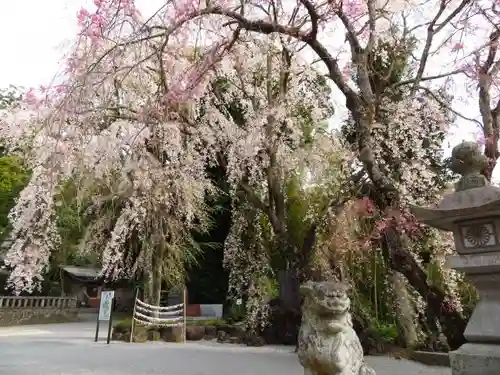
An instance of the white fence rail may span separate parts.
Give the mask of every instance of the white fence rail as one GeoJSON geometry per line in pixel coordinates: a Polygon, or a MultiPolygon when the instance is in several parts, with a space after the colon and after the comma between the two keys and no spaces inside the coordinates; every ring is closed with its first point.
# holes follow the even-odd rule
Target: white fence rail
{"type": "Polygon", "coordinates": [[[187,306],[186,299],[186,292],[184,289],[183,296],[183,303],[169,306],[158,306],[147,304],[146,302],[142,301],[136,296],[134,305],[130,338],[130,342],[132,342],[134,333],[135,324],[141,324],[150,327],[183,327],[183,341],[186,342],[186,310],[187,306]]]}

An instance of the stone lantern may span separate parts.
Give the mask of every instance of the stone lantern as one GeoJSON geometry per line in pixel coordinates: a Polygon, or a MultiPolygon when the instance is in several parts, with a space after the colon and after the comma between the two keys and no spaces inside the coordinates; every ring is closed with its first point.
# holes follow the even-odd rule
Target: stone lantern
{"type": "Polygon", "coordinates": [[[492,186],[480,172],[488,166],[488,162],[476,143],[464,142],[455,147],[452,152],[452,170],[462,176],[455,187],[455,192],[445,196],[441,202],[434,207],[411,207],[412,211],[418,220],[436,228],[453,232],[457,255],[449,256],[446,261],[446,266],[464,273],[468,279],[478,290],[479,301],[468,323],[464,335],[468,342],[457,350],[450,353],[450,359],[453,375],[500,375],[500,188],[492,186]]]}

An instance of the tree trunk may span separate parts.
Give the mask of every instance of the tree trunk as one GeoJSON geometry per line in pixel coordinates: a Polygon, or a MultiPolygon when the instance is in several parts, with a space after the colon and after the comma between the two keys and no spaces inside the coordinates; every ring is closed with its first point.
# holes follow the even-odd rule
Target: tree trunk
{"type": "Polygon", "coordinates": [[[393,270],[389,275],[389,279],[392,285],[394,293],[394,303],[398,321],[397,323],[401,338],[405,347],[414,347],[417,343],[418,339],[417,335],[416,326],[413,318],[415,313],[405,281],[402,274],[393,270]]]}
{"type": "MultiPolygon", "coordinates": [[[[147,279],[145,291],[146,302],[152,305],[156,306],[160,306],[161,292],[162,282],[163,278],[162,269],[162,262],[161,260],[163,251],[160,249],[156,248],[153,252],[152,257],[152,266],[150,272],[146,274],[147,279]]],[[[155,311],[154,317],[158,317],[158,311],[155,311]]]]}
{"type": "Polygon", "coordinates": [[[428,283],[427,275],[418,264],[408,250],[404,247],[399,234],[393,229],[389,229],[385,234],[383,244],[384,255],[388,256],[391,269],[404,275],[408,281],[427,302],[428,307],[437,318],[441,325],[451,350],[456,350],[466,342],[464,335],[466,325],[466,321],[462,315],[452,303],[453,298],[439,288],[428,283]]]}
{"type": "Polygon", "coordinates": [[[279,297],[283,307],[288,310],[288,309],[295,310],[300,309],[301,305],[301,298],[299,289],[300,285],[299,279],[295,270],[290,269],[288,270],[278,271],[279,297]]]}

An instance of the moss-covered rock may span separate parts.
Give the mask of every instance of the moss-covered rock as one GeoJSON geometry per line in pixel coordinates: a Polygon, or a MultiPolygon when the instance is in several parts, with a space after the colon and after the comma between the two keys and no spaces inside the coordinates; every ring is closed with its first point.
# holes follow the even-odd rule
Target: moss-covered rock
{"type": "Polygon", "coordinates": [[[217,326],[216,326],[209,325],[205,326],[205,339],[211,340],[217,337],[217,326]]]}
{"type": "MultiPolygon", "coordinates": [[[[131,332],[132,323],[132,319],[127,318],[119,321],[113,325],[112,336],[112,340],[119,341],[129,341],[131,332]]],[[[134,326],[134,336],[132,340],[134,342],[144,342],[148,341],[148,330],[146,327],[136,324],[134,326]]]]}
{"type": "Polygon", "coordinates": [[[158,329],[154,328],[155,329],[149,329],[148,332],[148,338],[147,336],[148,341],[160,341],[161,339],[161,335],[158,329]]]}
{"type": "Polygon", "coordinates": [[[183,327],[179,326],[174,326],[172,327],[163,327],[159,330],[160,334],[162,340],[166,342],[174,342],[179,343],[184,341],[183,327]]]}
{"type": "Polygon", "coordinates": [[[186,338],[187,340],[196,341],[202,340],[205,336],[206,332],[206,330],[204,326],[196,326],[192,325],[186,327],[186,338]]]}

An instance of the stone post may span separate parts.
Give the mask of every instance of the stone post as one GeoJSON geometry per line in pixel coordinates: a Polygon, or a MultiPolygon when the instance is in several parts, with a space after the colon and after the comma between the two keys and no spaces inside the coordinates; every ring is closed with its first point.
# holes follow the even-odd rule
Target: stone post
{"type": "Polygon", "coordinates": [[[500,188],[492,186],[480,172],[488,166],[488,162],[476,143],[462,142],[453,149],[451,170],[462,176],[455,187],[455,192],[445,196],[437,206],[425,208],[413,206],[412,211],[419,220],[433,227],[453,232],[457,254],[447,258],[446,266],[464,272],[469,281],[476,287],[479,295],[479,301],[467,325],[464,335],[468,342],[457,350],[450,353],[450,359],[453,375],[500,375],[500,200],[500,188]]]}

